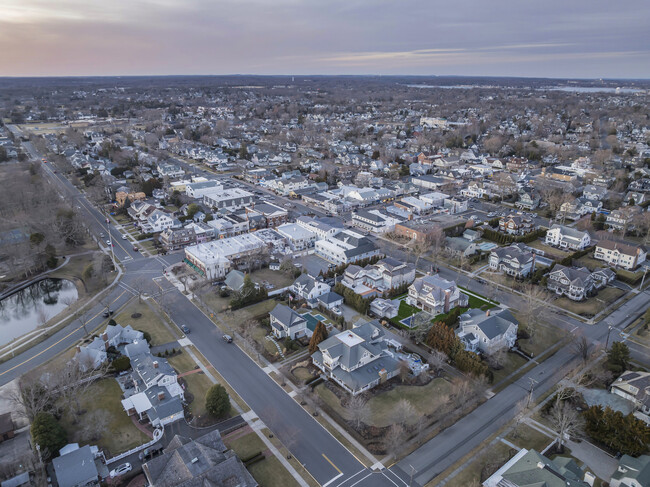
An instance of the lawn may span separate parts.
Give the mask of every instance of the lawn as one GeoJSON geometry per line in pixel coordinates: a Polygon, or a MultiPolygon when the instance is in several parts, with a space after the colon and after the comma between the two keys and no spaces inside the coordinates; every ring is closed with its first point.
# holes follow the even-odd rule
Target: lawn
{"type": "Polygon", "coordinates": [[[544,256],[550,258],[554,260],[560,260],[572,254],[571,252],[567,252],[544,244],[541,240],[536,240],[526,245],[544,251],[544,256]]]}
{"type": "Polygon", "coordinates": [[[299,485],[284,467],[277,458],[267,451],[267,447],[255,432],[251,432],[241,437],[230,440],[227,437],[224,442],[226,446],[234,451],[240,459],[250,457],[259,452],[265,452],[265,459],[250,466],[248,469],[251,474],[260,485],[266,487],[274,487],[295,486],[299,485]]]}
{"type": "Polygon", "coordinates": [[[550,444],[554,440],[525,424],[520,424],[515,429],[508,434],[505,438],[520,448],[533,449],[540,452],[550,444]]]}
{"type": "Polygon", "coordinates": [[[107,378],[96,382],[90,386],[80,398],[81,407],[88,412],[80,416],[75,424],[72,417],[67,413],[62,416],[61,423],[68,433],[68,442],[74,442],[95,444],[106,451],[107,457],[113,456],[146,442],[150,439],[135,427],[131,419],[123,409],[120,401],[122,392],[116,381],[112,378],[107,378]],[[98,440],[92,440],[96,429],[100,430],[98,440]],[[100,421],[97,416],[101,417],[100,421]]]}
{"type": "Polygon", "coordinates": [[[295,279],[287,274],[283,272],[278,271],[274,271],[267,268],[254,271],[251,275],[251,279],[255,282],[260,283],[265,281],[274,286],[274,289],[283,288],[292,284],[295,279]]]}
{"type": "MultiPolygon", "coordinates": [[[[390,390],[374,394],[368,401],[366,406],[370,412],[369,417],[363,422],[380,427],[388,426],[394,423],[395,406],[401,399],[405,399],[420,413],[412,418],[414,423],[420,416],[432,414],[441,406],[445,397],[451,393],[451,384],[444,379],[438,378],[423,386],[407,385],[399,385],[390,390]]],[[[316,392],[325,403],[345,419],[349,419],[349,413],[341,404],[337,396],[322,383],[315,388],[316,392]]]]}
{"type": "Polygon", "coordinates": [[[405,300],[401,300],[397,315],[393,320],[400,322],[402,320],[419,312],[421,310],[418,308],[407,304],[405,300]]]}
{"type": "Polygon", "coordinates": [[[597,295],[582,301],[573,301],[566,297],[560,297],[554,300],[553,304],[571,312],[587,317],[592,317],[596,315],[601,311],[625,294],[625,290],[609,286],[599,291],[597,295]]]}
{"type": "MultiPolygon", "coordinates": [[[[106,284],[97,272],[101,267],[103,256],[102,252],[94,252],[77,256],[71,258],[69,262],[59,270],[50,273],[49,277],[67,279],[73,281],[76,285],[79,292],[80,299],[87,294],[93,294],[104,288],[106,284]],[[95,270],[93,277],[86,280],[82,279],[84,269],[91,264],[95,270]]],[[[115,274],[108,273],[107,280],[109,281],[113,279],[115,274]]]]}
{"type": "Polygon", "coordinates": [[[551,326],[537,325],[536,330],[532,338],[519,340],[520,348],[528,352],[532,352],[534,357],[538,357],[541,353],[561,340],[565,336],[565,332],[557,327],[551,326]]]}
{"type": "Polygon", "coordinates": [[[295,367],[291,372],[294,377],[299,381],[303,383],[310,379],[311,379],[315,376],[305,367],[295,367]]]}
{"type": "Polygon", "coordinates": [[[496,385],[515,371],[527,363],[528,361],[518,354],[514,353],[507,352],[504,357],[503,364],[503,368],[496,370],[491,368],[493,375],[493,384],[496,385]]]}
{"type": "Polygon", "coordinates": [[[499,304],[497,301],[492,301],[476,292],[470,290],[460,286],[458,286],[461,290],[466,292],[468,296],[469,300],[469,308],[480,308],[485,306],[485,309],[490,309],[494,307],[499,304]]]}
{"type": "Polygon", "coordinates": [[[191,393],[193,397],[193,401],[189,404],[189,408],[192,414],[196,419],[194,424],[202,427],[207,426],[231,417],[236,411],[231,407],[227,415],[220,418],[214,418],[208,414],[205,405],[205,399],[208,389],[214,385],[209,378],[202,372],[197,372],[181,377],[186,381],[187,387],[187,391],[191,393]]]}
{"type": "Polygon", "coordinates": [[[253,319],[260,317],[266,317],[278,303],[273,299],[267,299],[267,300],[242,308],[238,310],[221,314],[221,318],[233,328],[237,328],[247,321],[253,319]]]}
{"type": "Polygon", "coordinates": [[[497,442],[493,445],[491,445],[475,459],[446,484],[451,487],[465,487],[473,482],[480,482],[488,477],[482,479],[482,473],[493,473],[511,458],[511,448],[501,442],[497,442]]]}
{"type": "Polygon", "coordinates": [[[178,338],[164,325],[160,319],[149,307],[146,303],[140,303],[135,298],[124,310],[113,318],[121,326],[131,325],[134,329],[149,333],[151,337],[151,341],[150,345],[154,346],[172,342],[178,338]],[[141,313],[140,318],[132,318],[131,315],[135,313],[141,313]]]}

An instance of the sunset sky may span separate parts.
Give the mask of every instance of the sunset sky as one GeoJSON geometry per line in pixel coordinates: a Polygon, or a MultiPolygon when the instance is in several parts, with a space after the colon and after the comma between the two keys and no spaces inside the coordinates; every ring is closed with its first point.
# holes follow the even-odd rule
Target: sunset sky
{"type": "Polygon", "coordinates": [[[539,1],[513,0],[176,0],[0,0],[0,76],[196,74],[381,74],[650,78],[650,1],[552,0],[539,1]]]}

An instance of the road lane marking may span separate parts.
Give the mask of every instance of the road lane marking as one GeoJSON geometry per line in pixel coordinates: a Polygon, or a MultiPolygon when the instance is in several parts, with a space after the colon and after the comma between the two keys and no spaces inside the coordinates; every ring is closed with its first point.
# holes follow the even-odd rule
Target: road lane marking
{"type": "MultiPolygon", "coordinates": [[[[387,469],[382,471],[382,474],[388,478],[387,473],[390,473],[401,482],[406,486],[408,487],[409,484],[408,484],[399,476],[394,472],[391,470],[387,469]]],[[[389,480],[391,480],[390,477],[389,480]]]]}
{"type": "Polygon", "coordinates": [[[398,484],[397,484],[391,479],[383,472],[382,471],[382,475],[387,479],[394,485],[397,487],[399,487],[398,484]]]}
{"type": "Polygon", "coordinates": [[[362,478],[356,482],[350,485],[350,487],[353,487],[361,482],[373,474],[371,471],[370,473],[362,478]]]}
{"type": "Polygon", "coordinates": [[[338,475],[334,477],[330,480],[324,484],[323,483],[322,487],[326,487],[338,479],[342,476],[343,476],[343,473],[339,473],[338,475]]]}
{"type": "Polygon", "coordinates": [[[353,475],[347,478],[338,484],[337,485],[336,487],[339,487],[347,482],[351,481],[353,478],[362,473],[367,471],[367,469],[362,469],[353,475]]]}
{"type": "Polygon", "coordinates": [[[327,461],[329,463],[341,474],[342,474],[342,471],[326,456],[323,452],[322,455],[327,461]]]}
{"type": "MultiPolygon", "coordinates": [[[[0,377],[1,376],[27,363],[46,352],[84,327],[79,325],[79,327],[70,332],[69,334],[63,337],[56,342],[40,352],[18,364],[12,367],[5,371],[0,373],[0,377]]],[[[88,320],[88,323],[93,320],[98,316],[104,312],[101,311],[95,315],[88,320]]],[[[115,303],[126,291],[123,291],[117,298],[110,303],[111,304],[115,303]]]]}

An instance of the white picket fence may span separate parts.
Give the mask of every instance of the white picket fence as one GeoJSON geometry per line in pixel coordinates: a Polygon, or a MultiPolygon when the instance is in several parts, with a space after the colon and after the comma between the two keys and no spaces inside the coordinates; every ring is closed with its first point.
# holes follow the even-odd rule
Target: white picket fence
{"type": "Polygon", "coordinates": [[[106,465],[116,462],[131,455],[132,454],[140,451],[154,444],[159,441],[162,437],[164,432],[164,428],[156,428],[153,433],[153,439],[149,442],[138,446],[128,451],[118,455],[106,460],[106,465]]]}

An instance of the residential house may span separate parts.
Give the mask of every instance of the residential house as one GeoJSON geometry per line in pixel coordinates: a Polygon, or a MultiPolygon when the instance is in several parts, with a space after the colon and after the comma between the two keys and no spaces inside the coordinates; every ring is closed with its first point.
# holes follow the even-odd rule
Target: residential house
{"type": "Polygon", "coordinates": [[[540,202],[540,198],[539,194],[532,190],[521,190],[518,194],[518,199],[515,205],[518,208],[529,210],[534,210],[539,206],[540,202]]]}
{"type": "Polygon", "coordinates": [[[226,276],[224,280],[224,285],[228,288],[236,292],[240,291],[243,287],[245,282],[245,274],[238,270],[232,269],[226,276]]]}
{"type": "Polygon", "coordinates": [[[260,238],[253,234],[244,234],[236,236],[223,238],[200,244],[189,246],[185,248],[185,257],[184,261],[192,268],[208,279],[219,279],[224,277],[232,265],[238,260],[248,256],[260,253],[262,250],[267,248],[267,244],[260,238]]]}
{"type": "Polygon", "coordinates": [[[491,309],[484,311],[477,309],[471,309],[460,315],[458,336],[467,351],[480,352],[489,355],[504,348],[509,349],[513,347],[517,338],[518,322],[508,309],[491,309]]]}
{"type": "Polygon", "coordinates": [[[270,324],[274,335],[277,339],[288,337],[294,339],[304,336],[311,336],[312,330],[307,329],[307,322],[305,318],[289,307],[279,303],[270,313],[270,324]]]}
{"type": "Polygon", "coordinates": [[[483,483],[483,487],[591,487],[595,478],[589,472],[585,473],[572,458],[558,456],[553,461],[534,450],[522,449],[509,460],[483,483]]]}
{"type": "Polygon", "coordinates": [[[298,277],[290,287],[290,291],[297,297],[310,301],[314,300],[320,296],[331,291],[331,287],[319,278],[314,278],[305,273],[303,273],[298,277]]]}
{"type": "Polygon", "coordinates": [[[623,455],[619,460],[617,469],[612,476],[609,482],[609,487],[650,487],[650,456],[646,455],[642,455],[636,458],[628,455],[623,455]]]}
{"type": "Polygon", "coordinates": [[[288,222],[288,211],[280,206],[270,203],[256,203],[250,209],[246,208],[247,212],[252,210],[262,215],[266,223],[265,227],[274,228],[288,222]]]}
{"type": "Polygon", "coordinates": [[[331,310],[338,310],[342,306],[344,301],[343,297],[338,294],[334,292],[328,292],[317,297],[318,305],[322,306],[326,309],[331,310]]]}
{"type": "Polygon", "coordinates": [[[524,246],[514,244],[507,247],[494,249],[490,252],[489,263],[490,269],[494,271],[500,271],[516,278],[522,278],[527,276],[535,270],[535,255],[531,252],[527,251],[524,246]]]}
{"type": "Polygon", "coordinates": [[[553,224],[551,228],[547,231],[545,239],[546,244],[564,249],[577,250],[582,250],[588,247],[591,243],[591,239],[588,232],[578,230],[574,228],[558,224],[553,224]]]}
{"type": "Polygon", "coordinates": [[[142,469],[147,480],[147,485],[154,487],[173,487],[222,486],[257,487],[258,484],[234,452],[225,446],[221,437],[219,430],[215,429],[195,439],[175,435],[164,450],[162,455],[155,457],[143,464],[142,469]]]}
{"type": "Polygon", "coordinates": [[[616,230],[627,230],[630,226],[636,216],[642,212],[641,208],[637,206],[625,206],[610,212],[607,216],[605,222],[607,226],[616,230]]]}
{"type": "Polygon", "coordinates": [[[92,447],[88,445],[81,447],[76,444],[72,444],[62,448],[62,454],[58,457],[52,460],[53,467],[58,487],[85,487],[100,486],[100,477],[96,462],[99,462],[93,450],[97,451],[97,447],[92,447]]]}
{"type": "Polygon", "coordinates": [[[593,185],[586,185],[583,189],[582,195],[586,198],[592,200],[600,200],[604,199],[607,194],[607,190],[605,187],[593,185]]]}
{"type": "Polygon", "coordinates": [[[180,167],[176,165],[170,164],[158,164],[157,170],[161,177],[176,178],[182,177],[185,174],[184,170],[180,167]]]}
{"type": "Polygon", "coordinates": [[[607,240],[602,240],[596,246],[594,254],[595,259],[606,261],[610,265],[620,267],[631,271],[641,264],[646,261],[646,251],[645,246],[635,245],[607,240]]]}
{"type": "Polygon", "coordinates": [[[316,242],[315,247],[316,254],[325,259],[338,265],[351,263],[376,256],[380,255],[380,251],[373,241],[366,237],[352,230],[346,229],[334,235],[329,236],[316,242]]]}
{"type": "Polygon", "coordinates": [[[144,233],[158,233],[170,228],[175,224],[174,219],[171,215],[160,210],[154,210],[146,219],[141,225],[141,228],[144,233]]]}
{"type": "Polygon", "coordinates": [[[395,301],[387,299],[380,298],[376,298],[371,302],[370,307],[370,312],[376,316],[382,318],[386,318],[391,319],[398,315],[399,307],[395,301]]]}
{"type": "Polygon", "coordinates": [[[445,313],[456,307],[465,307],[468,303],[468,296],[461,292],[454,281],[449,281],[436,274],[434,275],[427,275],[416,279],[408,288],[408,295],[406,299],[407,304],[417,307],[431,314],[436,315],[441,313],[445,313]]]}
{"type": "Polygon", "coordinates": [[[563,295],[572,300],[576,301],[580,301],[586,298],[595,287],[595,283],[591,272],[585,267],[568,267],[560,265],[556,265],[548,275],[547,288],[552,291],[561,296],[563,295]]]}
{"type": "Polygon", "coordinates": [[[165,249],[169,251],[183,248],[188,245],[194,245],[197,240],[196,235],[193,228],[184,227],[186,228],[174,229],[168,228],[162,231],[158,239],[165,249]]]}
{"type": "Polygon", "coordinates": [[[353,395],[359,394],[374,387],[380,383],[398,375],[401,363],[388,350],[388,344],[385,340],[385,333],[381,326],[378,322],[368,322],[361,324],[355,324],[353,329],[341,332],[326,339],[318,345],[318,350],[312,354],[312,361],[326,376],[338,384],[349,393],[353,395]]]}
{"type": "Polygon", "coordinates": [[[140,342],[146,343],[143,333],[133,329],[130,325],[122,326],[118,324],[116,325],[108,325],[103,333],[99,336],[94,337],[92,341],[87,345],[78,345],[75,359],[83,370],[98,368],[107,358],[106,350],[111,347],[115,347],[140,342]]]}
{"type": "Polygon", "coordinates": [[[460,192],[461,195],[470,198],[486,198],[490,196],[489,189],[485,188],[483,183],[478,181],[473,181],[468,184],[467,188],[462,189],[460,192]]]}
{"type": "Polygon", "coordinates": [[[209,180],[203,181],[189,183],[185,185],[185,193],[189,196],[196,199],[201,199],[207,194],[212,193],[223,190],[223,186],[222,183],[216,180],[209,180]]]}
{"type": "Polygon", "coordinates": [[[415,268],[412,264],[404,263],[393,258],[387,257],[372,265],[368,265],[364,268],[354,265],[350,265],[345,270],[342,283],[354,290],[357,294],[361,294],[367,297],[374,295],[380,294],[391,289],[397,288],[405,284],[410,284],[415,278],[415,268]]]}
{"type": "Polygon", "coordinates": [[[597,288],[601,288],[612,282],[616,277],[616,273],[612,270],[608,268],[602,268],[592,271],[592,277],[597,288]]]}
{"type": "Polygon", "coordinates": [[[510,215],[499,218],[499,231],[511,235],[524,235],[531,232],[535,229],[532,219],[529,218],[522,215],[510,215]]]}
{"type": "Polygon", "coordinates": [[[629,371],[625,371],[622,375],[615,380],[610,386],[610,392],[626,399],[634,403],[636,410],[647,417],[646,422],[650,423],[650,373],[646,372],[629,371]]]}
{"type": "Polygon", "coordinates": [[[341,223],[332,218],[322,218],[316,219],[305,216],[301,216],[296,219],[296,224],[304,228],[317,235],[321,239],[332,236],[341,231],[343,227],[341,223]]]}
{"type": "Polygon", "coordinates": [[[475,254],[480,250],[479,244],[475,241],[471,241],[464,237],[445,237],[445,250],[452,256],[456,258],[465,258],[475,254]]]}

